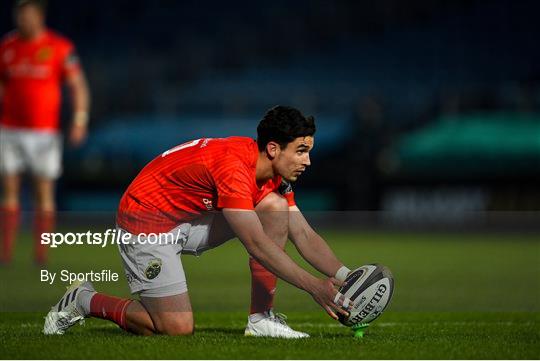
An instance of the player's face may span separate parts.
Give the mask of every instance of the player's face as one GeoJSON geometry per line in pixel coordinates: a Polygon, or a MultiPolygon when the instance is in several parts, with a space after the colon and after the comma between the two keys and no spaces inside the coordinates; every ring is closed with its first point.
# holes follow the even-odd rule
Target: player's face
{"type": "Polygon", "coordinates": [[[287,180],[295,182],[310,164],[310,160],[309,153],[314,145],[314,138],[310,136],[296,138],[293,142],[287,144],[287,146],[279,151],[273,161],[273,165],[275,172],[287,180]]]}
{"type": "Polygon", "coordinates": [[[20,34],[24,37],[31,37],[36,35],[44,26],[44,15],[41,10],[37,7],[32,5],[26,5],[17,9],[15,13],[15,22],[18,30],[20,34]]]}

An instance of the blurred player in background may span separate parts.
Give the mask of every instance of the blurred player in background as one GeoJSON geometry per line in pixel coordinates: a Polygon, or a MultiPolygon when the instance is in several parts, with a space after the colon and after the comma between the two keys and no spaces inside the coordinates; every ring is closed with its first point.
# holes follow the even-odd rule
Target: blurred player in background
{"type": "Polygon", "coordinates": [[[35,193],[35,213],[34,226],[35,248],[35,263],[40,264],[46,263],[47,258],[45,246],[40,244],[40,233],[53,231],[55,219],[55,197],[54,193],[55,181],[61,173],[62,140],[59,131],[59,114],[61,99],[61,87],[63,83],[67,84],[71,94],[73,114],[68,138],[71,145],[76,146],[84,141],[87,135],[89,95],[85,77],[81,69],[73,44],[65,38],[47,28],[45,22],[46,5],[44,1],[36,0],[20,0],[15,2],[14,13],[16,29],[4,36],[0,44],[0,172],[3,191],[0,212],[1,262],[6,264],[11,261],[20,215],[19,195],[22,172],[29,172],[33,178],[35,193]]]}
{"type": "MultiPolygon", "coordinates": [[[[349,303],[334,287],[345,279],[349,271],[336,257],[326,243],[310,226],[296,205],[291,185],[310,165],[309,153],[314,145],[315,124],[313,117],[306,117],[294,108],[278,106],[268,111],[257,128],[257,140],[245,137],[202,138],[172,148],[150,162],[133,181],[121,199],[117,215],[117,225],[123,239],[134,241],[119,247],[130,289],[140,300],[123,299],[96,292],[90,282],[72,286],[47,316],[44,328],[45,334],[60,334],[80,320],[90,316],[111,320],[126,330],[141,335],[162,334],[175,335],[192,334],[194,321],[185,275],[179,254],[197,254],[220,245],[236,236],[241,240],[251,257],[249,262],[252,278],[251,307],[245,335],[303,339],[309,335],[290,329],[282,315],[273,313],[273,301],[277,276],[307,292],[333,317],[337,319],[336,313],[345,313],[349,303]],[[316,278],[296,264],[283,250],[289,237],[306,261],[330,279],[316,278]],[[164,235],[169,242],[160,244],[144,237],[152,233],[164,235]]],[[[215,294],[216,301],[221,295],[215,294]]]]}

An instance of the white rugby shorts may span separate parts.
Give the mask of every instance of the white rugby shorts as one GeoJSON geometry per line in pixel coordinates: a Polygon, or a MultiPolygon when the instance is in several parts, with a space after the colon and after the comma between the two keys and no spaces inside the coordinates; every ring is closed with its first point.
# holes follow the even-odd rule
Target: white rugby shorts
{"type": "Polygon", "coordinates": [[[62,153],[62,139],[60,134],[51,132],[26,129],[18,129],[6,127],[0,127],[0,174],[5,175],[13,175],[28,172],[33,175],[55,180],[61,175],[62,169],[61,163],[62,153]]]}
{"type": "MultiPolygon", "coordinates": [[[[199,255],[206,250],[213,248],[236,236],[228,229],[220,233],[220,239],[210,240],[210,231],[216,223],[215,218],[221,214],[212,213],[178,226],[169,232],[160,234],[134,235],[118,227],[117,228],[121,240],[124,235],[131,243],[118,245],[129,287],[132,293],[147,297],[165,297],[184,293],[188,291],[185,273],[182,266],[180,254],[186,254],[199,255]]],[[[219,222],[219,226],[223,226],[224,222],[219,222]]],[[[122,243],[128,243],[127,239],[122,243]]]]}

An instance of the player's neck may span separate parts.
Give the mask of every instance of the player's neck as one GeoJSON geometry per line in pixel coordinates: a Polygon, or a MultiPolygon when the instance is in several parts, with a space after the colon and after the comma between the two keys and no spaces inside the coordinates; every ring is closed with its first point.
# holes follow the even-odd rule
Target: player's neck
{"type": "Polygon", "coordinates": [[[21,37],[23,39],[27,41],[32,41],[38,39],[42,36],[44,35],[46,29],[45,27],[41,27],[39,28],[38,28],[33,31],[26,33],[19,32],[19,34],[21,37]]]}
{"type": "Polygon", "coordinates": [[[259,188],[270,179],[274,177],[273,167],[271,162],[266,155],[265,152],[259,152],[256,167],[256,181],[259,188]]]}

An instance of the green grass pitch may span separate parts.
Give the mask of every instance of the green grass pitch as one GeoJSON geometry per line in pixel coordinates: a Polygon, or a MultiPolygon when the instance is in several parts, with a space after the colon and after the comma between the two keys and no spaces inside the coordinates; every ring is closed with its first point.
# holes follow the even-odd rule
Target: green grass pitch
{"type": "MultiPolygon", "coordinates": [[[[350,330],[329,318],[306,294],[282,282],[278,284],[275,304],[276,310],[288,314],[290,326],[311,334],[311,338],[303,340],[284,340],[249,338],[243,336],[249,300],[250,284],[246,252],[236,239],[199,257],[182,256],[196,320],[196,334],[189,337],[173,337],[159,336],[147,338],[129,335],[110,322],[89,318],[84,326],[75,326],[62,336],[45,336],[41,334],[43,318],[49,308],[62,295],[66,285],[58,281],[51,286],[39,282],[40,269],[31,264],[30,238],[26,235],[19,240],[15,262],[12,267],[0,269],[0,358],[63,359],[96,358],[119,359],[347,359],[540,359],[540,242],[538,235],[405,233],[371,232],[340,232],[328,231],[323,234],[339,257],[350,266],[376,262],[389,266],[394,274],[396,287],[393,301],[385,313],[371,325],[363,339],[353,338],[350,330]]],[[[51,250],[50,271],[64,269],[79,272],[109,268],[120,273],[120,282],[95,284],[98,290],[121,296],[129,295],[115,247],[64,247],[51,250]]],[[[292,246],[287,252],[300,262],[297,253],[292,246]]]]}

